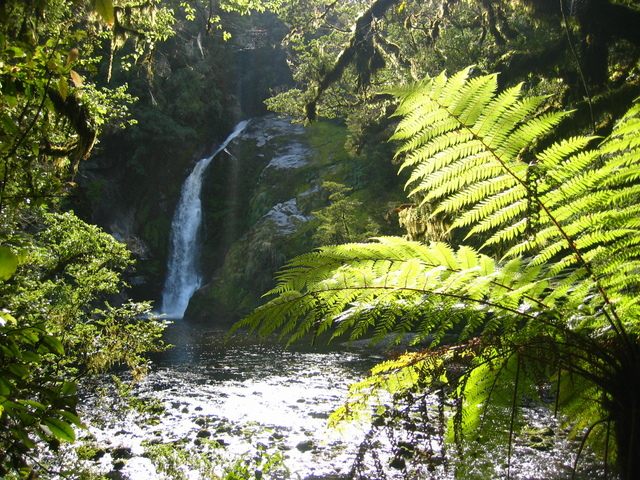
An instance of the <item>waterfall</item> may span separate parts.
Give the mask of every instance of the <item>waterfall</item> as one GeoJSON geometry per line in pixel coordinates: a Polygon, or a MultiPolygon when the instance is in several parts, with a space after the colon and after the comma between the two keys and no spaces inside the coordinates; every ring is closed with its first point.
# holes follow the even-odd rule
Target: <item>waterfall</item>
{"type": "Polygon", "coordinates": [[[183,184],[179,201],[172,222],[169,257],[167,268],[167,275],[162,296],[162,312],[171,318],[182,318],[192,295],[201,285],[202,279],[199,274],[198,263],[199,255],[198,234],[202,218],[200,197],[204,172],[214,157],[228,146],[231,141],[243,132],[250,120],[246,120],[239,123],[234,130],[217,149],[212,155],[199,161],[183,184]]]}

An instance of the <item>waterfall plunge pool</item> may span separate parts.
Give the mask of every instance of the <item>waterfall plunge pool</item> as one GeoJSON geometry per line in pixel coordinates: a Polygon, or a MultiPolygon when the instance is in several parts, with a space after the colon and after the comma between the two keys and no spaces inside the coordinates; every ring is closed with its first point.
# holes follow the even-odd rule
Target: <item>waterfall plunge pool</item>
{"type": "MultiPolygon", "coordinates": [[[[225,459],[254,458],[258,451],[282,454],[287,471],[284,476],[272,475],[264,478],[288,478],[302,480],[331,480],[347,478],[359,445],[366,434],[355,428],[339,433],[326,428],[328,415],[345,400],[349,385],[363,376],[374,365],[387,356],[383,348],[370,349],[366,345],[284,349],[272,344],[261,343],[254,338],[238,335],[226,342],[226,330],[211,324],[180,320],[171,324],[166,331],[166,341],[175,346],[154,358],[150,373],[133,387],[130,398],[144,400],[143,409],[129,411],[113,392],[113,381],[102,382],[103,395],[94,394],[84,400],[82,413],[89,427],[85,435],[98,448],[92,465],[110,478],[132,480],[226,478],[208,473],[205,477],[194,467],[182,465],[181,474],[164,474],[156,468],[149,455],[149,446],[178,445],[192,449],[205,439],[221,444],[220,452],[225,459]]],[[[511,468],[511,478],[533,480],[571,479],[572,446],[567,440],[556,436],[553,447],[548,451],[539,451],[520,445],[516,452],[517,466],[511,468]]],[[[554,421],[544,409],[531,409],[527,412],[531,425],[548,425],[554,421]]],[[[587,462],[586,469],[574,478],[583,480],[602,477],[597,464],[587,462]]],[[[254,470],[251,475],[232,478],[262,478],[254,470]]],[[[396,478],[407,478],[398,470],[396,478]]],[[[425,478],[452,478],[446,475],[425,478]]]]}
{"type": "MultiPolygon", "coordinates": [[[[135,385],[129,394],[156,406],[143,411],[127,411],[115,395],[113,382],[108,381],[100,386],[106,394],[89,396],[83,403],[83,416],[87,421],[91,439],[108,453],[100,458],[101,470],[108,471],[117,459],[111,452],[125,450],[128,458],[118,471],[119,478],[152,480],[171,477],[161,475],[146,456],[148,444],[192,444],[202,438],[219,442],[231,457],[254,454],[256,450],[266,447],[282,452],[290,478],[337,478],[349,471],[355,447],[363,435],[356,429],[340,433],[327,430],[326,425],[329,414],[345,400],[349,384],[360,378],[374,365],[384,358],[384,353],[361,350],[347,350],[343,347],[327,348],[283,349],[277,345],[260,343],[257,339],[239,334],[226,342],[227,330],[208,324],[179,320],[168,326],[164,339],[174,347],[154,357],[151,372],[135,385]]],[[[199,478],[195,473],[188,478],[199,478]]]]}

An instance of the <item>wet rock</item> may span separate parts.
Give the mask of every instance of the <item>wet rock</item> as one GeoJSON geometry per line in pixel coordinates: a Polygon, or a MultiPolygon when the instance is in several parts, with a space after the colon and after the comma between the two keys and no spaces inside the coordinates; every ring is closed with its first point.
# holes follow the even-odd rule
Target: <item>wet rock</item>
{"type": "Polygon", "coordinates": [[[301,452],[306,452],[312,450],[315,446],[313,440],[306,440],[297,444],[296,448],[301,452]]]}
{"type": "Polygon", "coordinates": [[[161,423],[161,419],[157,416],[155,416],[148,419],[144,422],[140,422],[143,424],[149,425],[152,426],[156,426],[160,424],[161,423]]]}
{"type": "Polygon", "coordinates": [[[399,470],[406,468],[406,464],[405,460],[401,457],[395,457],[389,464],[390,467],[399,470]]]}
{"type": "Polygon", "coordinates": [[[133,455],[130,447],[120,446],[115,448],[110,452],[113,459],[128,459],[132,458],[133,455]]]}
{"type": "Polygon", "coordinates": [[[330,414],[321,412],[321,413],[312,412],[308,415],[313,418],[324,419],[328,419],[329,417],[329,415],[330,414]]]}
{"type": "Polygon", "coordinates": [[[217,435],[218,434],[225,433],[231,434],[233,429],[231,425],[220,425],[216,430],[217,435]]]}
{"type": "Polygon", "coordinates": [[[127,480],[127,478],[119,471],[116,470],[109,472],[104,475],[104,478],[111,480],[127,480]]]}
{"type": "Polygon", "coordinates": [[[196,435],[197,438],[208,438],[212,435],[210,431],[206,429],[202,429],[198,431],[196,435]]]}
{"type": "Polygon", "coordinates": [[[100,460],[106,453],[106,448],[98,446],[98,445],[92,442],[88,442],[77,448],[76,452],[79,459],[86,460],[90,460],[96,462],[100,460]]]}
{"type": "Polygon", "coordinates": [[[549,451],[552,447],[552,445],[548,443],[535,443],[531,445],[530,444],[530,448],[540,451],[549,451]]]}
{"type": "Polygon", "coordinates": [[[412,443],[399,441],[397,445],[398,447],[398,454],[403,457],[406,458],[412,458],[415,451],[415,447],[412,443]]]}

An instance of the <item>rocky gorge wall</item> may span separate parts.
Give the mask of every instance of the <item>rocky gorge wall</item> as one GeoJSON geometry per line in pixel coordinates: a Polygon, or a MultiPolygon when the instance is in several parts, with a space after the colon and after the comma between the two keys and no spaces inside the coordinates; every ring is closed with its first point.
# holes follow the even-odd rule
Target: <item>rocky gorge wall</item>
{"type": "Polygon", "coordinates": [[[273,273],[290,257],[312,249],[312,235],[315,225],[313,212],[326,204],[327,198],[321,187],[326,179],[339,179],[344,173],[346,154],[344,148],[345,128],[336,124],[326,124],[308,127],[293,123],[293,119],[270,114],[253,120],[243,135],[233,142],[233,156],[212,165],[209,185],[203,191],[205,209],[204,268],[208,273],[210,281],[192,297],[186,317],[216,316],[233,319],[256,306],[262,293],[272,286],[273,273]],[[215,209],[215,203],[227,205],[226,212],[215,209]],[[226,185],[226,194],[210,187],[226,185]],[[317,137],[322,129],[322,138],[317,137]]]}
{"type": "Polygon", "coordinates": [[[128,81],[131,92],[140,98],[131,111],[138,123],[127,130],[105,134],[95,155],[82,165],[78,178],[81,196],[73,208],[83,219],[100,226],[130,247],[138,263],[127,279],[132,288],[126,295],[137,300],[152,300],[158,306],[166,273],[172,219],[182,184],[198,160],[209,155],[241,119],[253,118],[248,129],[213,160],[207,171],[202,191],[201,266],[204,286],[193,296],[186,317],[214,317],[221,321],[235,320],[259,304],[261,295],[273,285],[273,274],[287,259],[323,244],[316,236],[317,228],[328,221],[313,214],[333,206],[339,210],[332,213],[353,222],[352,232],[361,232],[361,240],[372,234],[396,233],[395,225],[384,220],[384,214],[404,199],[391,159],[394,154],[384,134],[374,140],[373,155],[364,150],[357,154],[345,147],[349,133],[342,121],[320,121],[305,127],[294,119],[267,113],[263,103],[268,94],[291,80],[279,42],[286,30],[269,16],[234,19],[238,34],[228,44],[203,36],[191,25],[185,24],[178,38],[167,42],[159,51],[154,77],[145,79],[126,72],[114,72],[114,81],[128,81]],[[333,192],[325,187],[326,182],[345,186],[349,193],[343,207],[330,199],[333,192]],[[356,227],[359,222],[373,227],[356,227]]]}

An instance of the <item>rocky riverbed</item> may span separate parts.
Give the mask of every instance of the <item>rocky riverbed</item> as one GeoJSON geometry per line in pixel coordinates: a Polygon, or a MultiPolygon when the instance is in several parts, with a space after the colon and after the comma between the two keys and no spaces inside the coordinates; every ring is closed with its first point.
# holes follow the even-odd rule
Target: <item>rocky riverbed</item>
{"type": "MultiPolygon", "coordinates": [[[[73,453],[69,450],[67,462],[115,480],[196,479],[262,479],[334,480],[347,478],[365,434],[354,427],[339,433],[326,428],[328,416],[346,397],[349,384],[358,379],[385,356],[385,349],[371,350],[365,342],[330,349],[284,349],[241,336],[226,342],[224,330],[207,324],[179,321],[168,327],[167,340],[176,346],[154,359],[149,375],[133,385],[107,378],[90,388],[94,393],[83,400],[83,412],[88,428],[79,434],[83,445],[73,453]]],[[[532,480],[569,479],[577,443],[571,441],[544,408],[531,406],[525,413],[527,425],[515,436],[510,478],[532,480]]],[[[477,459],[478,473],[493,471],[496,476],[476,478],[498,478],[507,471],[503,460],[491,466],[491,458],[506,457],[506,452],[497,452],[486,459],[477,459]]],[[[410,478],[402,468],[394,469],[389,452],[384,452],[385,435],[377,435],[382,462],[391,467],[387,478],[410,478]]],[[[601,478],[602,469],[584,456],[576,479],[601,478]]],[[[451,478],[452,470],[441,465],[421,478],[451,478]]]]}
{"type": "Polygon", "coordinates": [[[360,435],[356,430],[338,433],[326,429],[328,414],[345,399],[349,384],[361,376],[380,358],[380,354],[365,354],[361,351],[327,350],[286,350],[243,339],[225,342],[225,331],[180,322],[170,326],[169,337],[175,348],[156,358],[150,374],[133,386],[107,379],[95,389],[103,394],[89,396],[83,403],[84,416],[88,419],[88,430],[82,434],[86,445],[83,462],[88,467],[109,474],[111,478],[148,479],[177,477],[163,475],[161,461],[154,457],[161,453],[166,456],[170,446],[188,454],[196,471],[199,454],[220,464],[210,468],[219,470],[231,462],[255,462],[255,469],[261,466],[255,459],[257,455],[276,462],[281,471],[272,470],[270,478],[336,478],[347,473],[360,435]]]}

